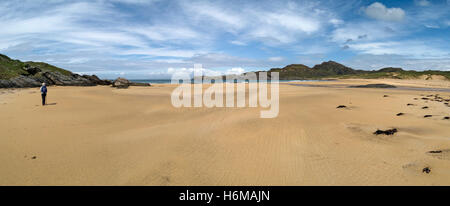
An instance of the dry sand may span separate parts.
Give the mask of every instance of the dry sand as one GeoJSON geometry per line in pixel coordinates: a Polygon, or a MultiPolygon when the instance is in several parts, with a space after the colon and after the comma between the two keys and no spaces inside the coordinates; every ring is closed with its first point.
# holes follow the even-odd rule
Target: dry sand
{"type": "MultiPolygon", "coordinates": [[[[37,89],[0,90],[0,185],[450,185],[450,120],[443,120],[443,116],[450,116],[450,108],[442,102],[422,100],[423,95],[440,94],[442,98],[450,99],[450,93],[442,92],[357,88],[305,87],[282,84],[280,88],[280,112],[278,117],[273,119],[259,119],[260,108],[172,108],[170,97],[174,85],[158,85],[146,88],[138,87],[122,90],[102,86],[94,87],[50,87],[48,97],[49,106],[40,106],[40,95],[37,89]],[[398,128],[398,132],[392,136],[374,135],[376,129],[398,128]],[[429,154],[430,150],[441,150],[441,153],[429,154]],[[347,105],[345,109],[337,109],[337,105],[347,105]],[[427,167],[431,169],[430,174],[422,171],[427,167]],[[422,118],[430,113],[432,118],[422,118]],[[430,109],[420,109],[426,105],[430,109]],[[395,116],[402,111],[403,116],[395,116]],[[406,106],[409,102],[415,106],[406,106]]],[[[311,84],[340,84],[347,85],[380,82],[401,85],[430,87],[430,81],[370,80],[344,80],[336,82],[324,82],[311,84]]],[[[448,83],[436,81],[431,85],[448,89],[448,83]]]]}

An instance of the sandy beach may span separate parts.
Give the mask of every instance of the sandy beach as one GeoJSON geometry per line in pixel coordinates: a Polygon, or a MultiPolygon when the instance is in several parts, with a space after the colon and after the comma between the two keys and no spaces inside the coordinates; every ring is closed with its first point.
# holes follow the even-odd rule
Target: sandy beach
{"type": "Polygon", "coordinates": [[[448,81],[403,80],[341,80],[329,82],[287,83],[280,84],[280,104],[278,117],[271,119],[259,118],[261,108],[173,108],[170,94],[176,85],[155,85],[151,87],[131,87],[127,89],[117,89],[106,86],[84,87],[49,87],[48,100],[49,105],[41,107],[39,89],[0,90],[0,185],[450,185],[450,121],[443,118],[450,115],[450,107],[442,102],[427,100],[422,98],[433,99],[436,94],[444,99],[450,99],[450,92],[394,89],[356,88],[336,87],[332,85],[353,85],[373,83],[387,83],[399,86],[450,89],[448,81]],[[395,128],[399,131],[393,135],[374,135],[373,131],[395,128]],[[292,84],[324,85],[319,87],[296,86],[292,84]],[[347,107],[338,109],[339,104],[347,107]]]}

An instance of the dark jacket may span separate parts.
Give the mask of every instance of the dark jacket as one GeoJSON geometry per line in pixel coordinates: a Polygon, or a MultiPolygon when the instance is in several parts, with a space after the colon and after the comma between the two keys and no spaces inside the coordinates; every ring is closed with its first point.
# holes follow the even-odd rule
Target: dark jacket
{"type": "Polygon", "coordinates": [[[46,94],[47,92],[47,87],[45,86],[41,86],[40,90],[42,94],[46,94]]]}

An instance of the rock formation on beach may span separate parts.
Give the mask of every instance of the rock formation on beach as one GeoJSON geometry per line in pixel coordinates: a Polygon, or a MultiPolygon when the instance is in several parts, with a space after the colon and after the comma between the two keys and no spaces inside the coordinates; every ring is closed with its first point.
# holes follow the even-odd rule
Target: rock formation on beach
{"type": "Polygon", "coordinates": [[[128,88],[130,86],[151,86],[151,84],[149,83],[142,83],[132,82],[124,78],[118,77],[120,78],[118,78],[112,82],[112,87],[121,88],[128,88]]]}
{"type": "Polygon", "coordinates": [[[114,82],[113,80],[112,86],[118,88],[128,88],[131,84],[132,83],[128,80],[124,78],[118,77],[120,78],[117,78],[114,82]]]}
{"type": "Polygon", "coordinates": [[[0,88],[14,88],[39,87],[44,82],[48,85],[73,86],[85,86],[106,85],[110,85],[112,81],[99,79],[96,75],[81,75],[41,62],[22,62],[18,60],[13,60],[6,56],[0,54],[0,88]]]}

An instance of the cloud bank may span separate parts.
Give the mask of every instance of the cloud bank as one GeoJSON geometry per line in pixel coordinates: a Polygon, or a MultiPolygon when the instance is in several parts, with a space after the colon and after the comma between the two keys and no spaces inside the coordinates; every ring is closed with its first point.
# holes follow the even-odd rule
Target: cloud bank
{"type": "Polygon", "coordinates": [[[385,65],[392,63],[387,57],[392,56],[402,62],[401,66],[407,69],[412,69],[447,68],[450,48],[449,40],[450,18],[448,2],[410,1],[399,2],[395,4],[356,0],[342,1],[283,0],[279,1],[209,1],[203,0],[185,1],[177,0],[169,1],[153,0],[149,1],[137,0],[87,0],[73,1],[55,0],[51,1],[35,0],[6,0],[0,2],[0,23],[3,27],[0,31],[0,53],[23,60],[44,61],[80,73],[96,74],[105,78],[113,78],[121,75],[131,78],[168,78],[171,74],[169,67],[175,71],[193,67],[194,63],[199,63],[210,72],[227,73],[268,69],[274,67],[281,67],[293,63],[304,63],[310,66],[326,60],[334,60],[340,62],[352,62],[352,66],[358,69],[371,69],[372,65],[363,62],[375,62],[385,65]]]}

